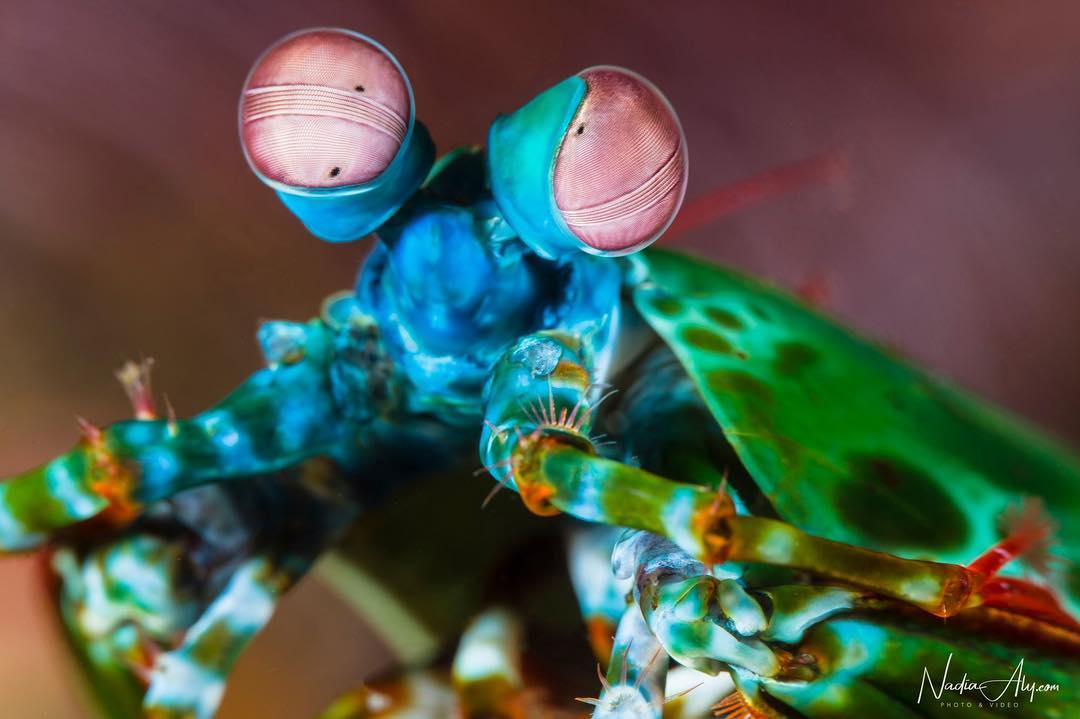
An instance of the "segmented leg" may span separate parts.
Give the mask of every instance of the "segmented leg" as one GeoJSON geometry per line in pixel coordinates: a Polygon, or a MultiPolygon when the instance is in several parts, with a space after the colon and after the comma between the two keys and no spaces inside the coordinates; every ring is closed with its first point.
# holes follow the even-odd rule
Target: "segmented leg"
{"type": "Polygon", "coordinates": [[[816,537],[780,521],[764,517],[737,514],[727,493],[674,482],[638,468],[607,459],[552,435],[534,434],[519,440],[512,455],[512,476],[529,509],[547,516],[561,511],[584,520],[636,528],[669,537],[684,550],[710,565],[731,562],[781,566],[808,572],[919,606],[929,612],[945,618],[982,602],[980,591],[985,578],[965,567],[898,557],[816,537]]]}
{"type": "MultiPolygon", "coordinates": [[[[597,407],[603,400],[601,388],[595,385],[587,347],[576,337],[553,331],[545,331],[521,339],[506,352],[493,371],[486,389],[485,420],[481,440],[480,453],[486,469],[503,485],[515,488],[511,462],[514,448],[525,436],[558,435],[564,441],[591,448],[593,444],[589,436],[597,407]]],[[[532,510],[542,514],[546,511],[546,499],[542,493],[522,492],[522,498],[532,510]]]]}
{"type": "Polygon", "coordinates": [[[224,692],[227,677],[241,653],[269,620],[278,601],[306,572],[322,552],[337,539],[356,513],[350,503],[329,499],[342,490],[317,473],[303,479],[305,487],[315,490],[307,503],[300,497],[288,497],[266,521],[278,530],[262,540],[254,555],[242,562],[229,579],[228,583],[185,633],[179,646],[160,655],[154,663],[144,702],[144,712],[148,717],[161,718],[207,719],[214,714],[224,692]]]}
{"type": "Polygon", "coordinates": [[[180,646],[161,655],[154,664],[143,706],[145,716],[155,719],[207,719],[213,716],[224,694],[227,676],[244,648],[269,619],[276,603],[292,580],[276,569],[271,561],[263,556],[245,562],[236,572],[222,593],[188,631],[180,646]]]}
{"type": "Polygon", "coordinates": [[[146,506],[202,483],[275,472],[314,456],[324,455],[348,462],[356,451],[361,426],[385,405],[385,391],[370,362],[368,366],[356,362],[357,345],[367,341],[351,327],[331,327],[317,320],[304,324],[277,322],[264,324],[259,333],[268,367],[254,374],[213,409],[187,419],[157,418],[147,400],[148,385],[137,376],[127,378],[137,417],[102,429],[83,422],[83,439],[74,449],[46,464],[0,482],[0,553],[37,547],[54,532],[96,517],[122,526],[140,514],[146,506]]]}
{"type": "Polygon", "coordinates": [[[65,625],[100,700],[113,717],[140,716],[147,683],[151,696],[163,697],[167,706],[152,705],[157,715],[195,717],[212,715],[234,660],[268,617],[274,601],[305,572],[310,564],[355,516],[355,508],[343,479],[329,462],[313,460],[292,471],[220,485],[198,487],[157,505],[117,537],[98,537],[95,544],[63,545],[54,552],[53,565],[59,578],[58,601],[65,625]]]}
{"type": "Polygon", "coordinates": [[[53,553],[51,564],[57,578],[56,603],[69,644],[97,700],[109,717],[138,717],[149,671],[164,645],[169,647],[195,620],[202,607],[197,587],[192,586],[192,565],[185,555],[183,543],[150,534],[135,533],[81,553],[72,547],[61,547],[53,553]]]}
{"type": "Polygon", "coordinates": [[[668,653],[681,664],[712,675],[731,667],[744,667],[759,676],[779,676],[785,669],[784,658],[757,637],[767,626],[766,617],[759,603],[748,594],[737,580],[716,578],[709,574],[706,566],[663,537],[640,531],[626,536],[615,549],[612,562],[615,576],[633,578],[634,598],[647,624],[668,653]]]}
{"type": "MultiPolygon", "coordinates": [[[[918,676],[925,661],[940,667],[953,651],[985,676],[1009,676],[1012,668],[1000,665],[1000,640],[974,641],[981,631],[996,638],[1023,626],[1054,652],[1038,670],[1056,677],[1055,665],[1080,647],[1080,634],[1066,628],[1059,630],[1016,614],[1002,615],[979,607],[993,592],[984,572],[958,566],[908,560],[812,537],[778,520],[737,514],[731,501],[723,492],[671,481],[635,467],[605,459],[553,435],[523,436],[512,453],[512,474],[523,495],[545,496],[544,515],[560,511],[585,519],[647,530],[624,538],[613,553],[615,576],[634,576],[635,599],[652,633],[676,661],[710,673],[730,671],[738,691],[715,705],[716,715],[731,718],[788,716],[783,704],[808,717],[847,716],[865,706],[881,716],[907,716],[911,676],[918,676]],[[756,566],[808,572],[840,586],[796,584],[775,586],[747,585],[741,580],[711,576],[718,563],[748,564],[747,577],[756,566]],[[955,618],[946,626],[914,608],[955,618]]],[[[976,569],[990,560],[976,560],[976,569]]],[[[1000,555],[1000,547],[986,556],[1000,555]]]]}
{"type": "MultiPolygon", "coordinates": [[[[641,531],[625,536],[614,552],[613,564],[618,575],[632,570],[635,580],[634,596],[650,629],[676,661],[711,672],[729,672],[738,689],[714,705],[715,716],[736,719],[790,716],[784,705],[805,717],[841,717],[870,708],[877,716],[909,716],[912,678],[921,676],[923,665],[941,667],[955,654],[958,662],[980,676],[1008,676],[1015,668],[1004,663],[1002,637],[1007,635],[1009,618],[999,625],[983,624],[983,632],[956,623],[994,620],[976,607],[947,625],[907,607],[850,587],[798,584],[760,586],[733,579],[718,579],[704,572],[706,567],[668,540],[641,531]]],[[[1046,629],[1048,657],[1032,673],[1053,677],[1062,672],[1055,666],[1076,652],[1080,636],[1046,629]]],[[[961,698],[955,693],[945,701],[961,698]]]]}

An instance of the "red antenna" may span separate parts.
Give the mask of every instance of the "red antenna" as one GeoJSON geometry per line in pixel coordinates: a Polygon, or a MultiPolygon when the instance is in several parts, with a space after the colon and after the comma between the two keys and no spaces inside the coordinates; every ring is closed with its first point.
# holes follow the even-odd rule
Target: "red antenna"
{"type": "Polygon", "coordinates": [[[667,238],[695,229],[716,219],[733,213],[764,200],[799,191],[810,186],[847,182],[849,175],[849,166],[846,153],[838,149],[797,162],[773,168],[762,173],[720,188],[686,202],[674,221],[665,234],[667,238]]]}

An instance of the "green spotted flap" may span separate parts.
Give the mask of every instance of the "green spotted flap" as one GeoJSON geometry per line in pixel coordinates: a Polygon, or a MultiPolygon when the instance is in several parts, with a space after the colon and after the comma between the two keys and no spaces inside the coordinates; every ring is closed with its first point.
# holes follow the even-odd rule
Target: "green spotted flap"
{"type": "Polygon", "coordinates": [[[812,533],[840,541],[917,558],[966,564],[1001,538],[1001,518],[1028,496],[1040,497],[1059,526],[1057,552],[1074,562],[1068,582],[1073,606],[1080,604],[1080,576],[1075,564],[1080,546],[1080,464],[1077,459],[1021,422],[916,369],[811,310],[792,297],[762,283],[706,263],[666,251],[651,250],[633,258],[642,276],[632,295],[638,310],[684,364],[746,468],[783,518],[812,533]]]}

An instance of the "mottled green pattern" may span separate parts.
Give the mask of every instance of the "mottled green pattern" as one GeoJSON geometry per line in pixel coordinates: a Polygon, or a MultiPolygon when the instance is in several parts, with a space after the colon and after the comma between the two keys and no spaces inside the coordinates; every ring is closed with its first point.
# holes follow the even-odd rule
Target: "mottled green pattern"
{"type": "Polygon", "coordinates": [[[1080,466],[1076,459],[1023,424],[912,367],[811,310],[792,297],[753,280],[691,258],[652,249],[634,258],[644,278],[634,292],[634,302],[651,326],[671,346],[698,385],[739,456],[783,518],[816,535],[904,555],[966,564],[1001,537],[996,525],[1001,513],[1027,495],[1041,496],[1060,526],[1058,552],[1076,560],[1080,541],[1080,466]]]}
{"type": "Polygon", "coordinates": [[[1079,699],[1075,679],[1078,668],[1075,656],[1060,648],[1037,648],[998,637],[991,639],[954,623],[948,625],[894,614],[876,613],[863,616],[845,616],[825,621],[811,629],[800,649],[832,657],[835,663],[817,681],[806,684],[763,681],[761,687],[773,700],[798,711],[790,716],[811,719],[858,716],[887,717],[983,717],[991,715],[1055,719],[1073,717],[1079,699]],[[976,685],[985,682],[985,696],[973,687],[962,693],[942,688],[943,675],[953,684],[965,678],[976,685]],[[1053,684],[1058,688],[1032,694],[1007,680],[1013,676],[1025,686],[1053,684]],[[1009,704],[999,708],[992,699],[1009,704]]]}

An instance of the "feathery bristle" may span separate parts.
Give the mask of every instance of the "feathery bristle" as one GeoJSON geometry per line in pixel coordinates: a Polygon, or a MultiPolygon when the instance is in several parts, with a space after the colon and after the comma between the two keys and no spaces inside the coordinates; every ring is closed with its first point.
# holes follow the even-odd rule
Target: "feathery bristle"
{"type": "Polygon", "coordinates": [[[611,687],[606,678],[603,672],[599,663],[597,665],[597,674],[604,690],[610,690],[611,687]]]}
{"type": "Polygon", "coordinates": [[[1050,580],[1065,559],[1049,553],[1055,542],[1055,535],[1058,529],[1057,524],[1048,513],[1040,497],[1027,497],[1020,504],[1009,507],[999,517],[999,530],[1005,538],[1024,547],[1015,557],[1039,577],[1050,580]]]}
{"type": "Polygon", "coordinates": [[[133,361],[126,362],[115,374],[116,379],[120,382],[132,406],[135,418],[141,420],[152,420],[157,418],[156,404],[153,397],[151,381],[151,372],[154,362],[152,358],[144,358],[137,362],[133,361]]]}

